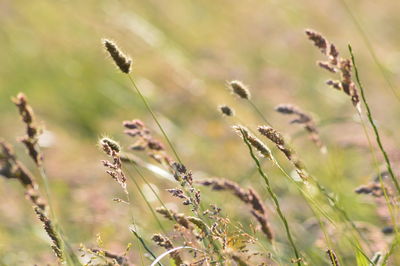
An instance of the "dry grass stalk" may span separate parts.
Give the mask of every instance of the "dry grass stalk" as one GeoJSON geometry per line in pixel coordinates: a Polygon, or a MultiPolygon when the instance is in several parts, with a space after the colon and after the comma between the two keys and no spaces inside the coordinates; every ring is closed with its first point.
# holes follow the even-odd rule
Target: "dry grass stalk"
{"type": "Polygon", "coordinates": [[[12,99],[14,103],[18,108],[22,120],[26,126],[26,135],[18,139],[24,144],[28,151],[29,156],[31,157],[38,166],[42,164],[42,155],[37,147],[38,138],[40,131],[35,124],[35,122],[33,110],[27,101],[25,94],[19,93],[16,97],[12,99]]]}
{"type": "Polygon", "coordinates": [[[54,245],[51,246],[57,257],[61,260],[63,260],[62,245],[61,239],[57,233],[55,229],[53,224],[46,214],[38,207],[34,207],[34,211],[35,211],[40,221],[43,223],[45,231],[47,232],[47,234],[51,239],[54,245]]]}
{"type": "Polygon", "coordinates": [[[62,244],[60,236],[57,233],[53,224],[47,214],[48,206],[47,204],[40,195],[38,189],[38,185],[33,176],[22,163],[18,161],[13,151],[11,146],[1,139],[0,144],[1,149],[0,154],[0,175],[8,179],[18,179],[25,189],[25,193],[26,197],[32,204],[35,212],[42,223],[46,232],[53,242],[52,248],[57,257],[60,261],[64,260],[62,249],[62,244]]]}
{"type": "Polygon", "coordinates": [[[117,45],[113,42],[107,39],[102,39],[103,43],[108,53],[109,53],[117,67],[124,73],[128,74],[130,72],[132,60],[129,58],[123,53],[121,51],[117,45]]]}
{"type": "Polygon", "coordinates": [[[251,206],[251,210],[250,211],[259,223],[263,232],[269,240],[273,240],[273,234],[268,222],[268,218],[266,214],[266,208],[263,203],[261,199],[254,189],[250,188],[247,191],[238,184],[232,181],[224,179],[209,178],[207,179],[196,181],[196,183],[206,186],[211,186],[212,190],[219,191],[223,191],[223,190],[232,192],[233,194],[243,202],[251,206]]]}
{"type": "Polygon", "coordinates": [[[119,157],[120,148],[119,144],[113,140],[109,138],[104,138],[100,139],[99,144],[102,148],[105,153],[113,159],[113,161],[102,160],[103,165],[107,168],[111,169],[110,170],[106,170],[106,173],[110,175],[114,180],[118,182],[123,189],[126,194],[128,194],[126,181],[126,177],[123,171],[122,170],[122,165],[120,155],[119,157]]]}
{"type": "Polygon", "coordinates": [[[2,140],[0,140],[0,145],[1,149],[0,154],[0,161],[1,163],[0,174],[6,178],[19,180],[25,189],[26,197],[30,200],[34,207],[37,207],[43,211],[47,211],[48,207],[44,200],[40,195],[38,189],[38,185],[36,182],[34,177],[26,167],[19,161],[17,159],[12,148],[9,144],[2,140]]]}
{"type": "Polygon", "coordinates": [[[308,178],[308,174],[303,164],[295,153],[286,143],[281,133],[274,129],[274,128],[267,126],[259,126],[258,129],[259,132],[266,137],[275,144],[277,148],[281,151],[294,166],[299,176],[304,180],[308,178]]]}
{"type": "Polygon", "coordinates": [[[282,114],[289,115],[294,115],[298,118],[292,120],[290,123],[293,124],[299,124],[303,125],[305,129],[308,133],[310,138],[317,146],[322,152],[326,152],[326,148],[323,144],[320,138],[320,136],[315,123],[312,117],[303,111],[299,108],[290,104],[280,104],[274,109],[278,112],[282,114]]]}
{"type": "MultiPolygon", "coordinates": [[[[152,239],[157,245],[166,249],[166,250],[170,250],[174,248],[174,247],[170,239],[165,236],[163,236],[160,234],[154,234],[152,238],[152,239]]],[[[170,253],[169,252],[170,257],[174,260],[175,264],[175,265],[179,265],[183,264],[183,261],[181,257],[180,256],[178,251],[174,251],[170,253]]]]}
{"type": "Polygon", "coordinates": [[[336,89],[340,90],[350,96],[354,107],[360,110],[360,100],[356,86],[352,79],[351,71],[352,67],[351,60],[339,57],[339,53],[335,45],[327,41],[325,37],[318,33],[312,30],[306,30],[305,33],[314,44],[322,53],[328,57],[328,61],[318,61],[318,65],[322,68],[327,70],[333,73],[340,72],[341,77],[340,81],[334,80],[328,80],[326,83],[336,89]]]}

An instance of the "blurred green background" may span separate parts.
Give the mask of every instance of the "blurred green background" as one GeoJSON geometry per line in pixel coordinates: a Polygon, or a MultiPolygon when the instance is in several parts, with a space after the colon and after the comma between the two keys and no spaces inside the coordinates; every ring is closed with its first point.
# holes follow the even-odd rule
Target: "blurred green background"
{"type": "MultiPolygon", "coordinates": [[[[101,233],[106,249],[122,252],[132,238],[127,228],[129,222],[126,208],[111,200],[121,194],[120,188],[105,173],[100,161],[104,157],[96,146],[97,138],[103,134],[111,135],[126,148],[133,141],[123,135],[122,120],[140,118],[158,135],[158,130],[138,97],[131,89],[129,80],[115,68],[102,47],[101,38],[110,38],[117,42],[121,49],[133,58],[133,76],[155,110],[188,167],[200,176],[218,176],[238,181],[244,186],[260,187],[260,178],[252,172],[254,167],[244,146],[230,128],[235,121],[222,119],[215,106],[226,103],[232,106],[242,121],[252,128],[263,123],[246,103],[232,97],[226,87],[226,81],[238,79],[249,85],[254,101],[275,126],[289,136],[299,131],[299,127],[288,125],[288,118],[275,113],[272,108],[281,103],[293,103],[313,114],[317,121],[338,118],[357,119],[349,100],[345,95],[326,86],[324,82],[330,75],[316,67],[315,60],[325,59],[306,38],[303,30],[310,27],[322,33],[337,46],[343,55],[348,56],[347,44],[351,43],[356,54],[360,72],[377,122],[385,136],[385,143],[392,155],[396,153],[399,142],[394,136],[399,128],[398,120],[400,109],[395,93],[399,93],[400,48],[400,2],[395,0],[368,1],[258,0],[213,0],[79,1],[44,1],[0,0],[0,136],[15,145],[21,161],[33,166],[15,137],[23,135],[23,126],[10,99],[21,91],[26,94],[39,120],[54,140],[45,150],[45,165],[51,180],[52,195],[60,217],[60,222],[73,245],[96,246],[96,234],[101,233]]],[[[322,139],[328,146],[329,154],[322,157],[305,135],[292,141],[312,173],[331,189],[338,193],[355,220],[363,220],[379,225],[372,202],[353,193],[354,188],[367,181],[376,173],[370,157],[365,151],[366,140],[360,125],[351,121],[320,128],[322,139]]],[[[2,263],[9,265],[25,265],[55,263],[45,236],[18,183],[0,179],[0,255],[2,263]]],[[[312,214],[299,199],[298,192],[276,170],[266,165],[289,218],[297,229],[296,237],[307,253],[315,248],[307,238],[308,233],[303,225],[312,214]]],[[[211,192],[202,188],[204,202],[216,202],[232,220],[247,224],[251,216],[244,215],[233,197],[232,204],[224,204],[228,194],[211,192]]],[[[147,238],[156,231],[156,226],[142,200],[132,187],[136,210],[140,217],[138,222],[147,238]]],[[[147,174],[166,201],[184,209],[164,191],[176,185],[147,174]]],[[[279,220],[271,214],[273,228],[284,237],[279,220]]],[[[315,263],[326,259],[316,256],[315,263]]]]}

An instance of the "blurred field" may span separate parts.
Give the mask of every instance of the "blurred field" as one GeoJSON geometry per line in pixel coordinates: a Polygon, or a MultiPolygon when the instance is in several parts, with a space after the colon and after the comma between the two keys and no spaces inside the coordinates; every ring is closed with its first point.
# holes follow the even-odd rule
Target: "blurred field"
{"type": "MultiPolygon", "coordinates": [[[[224,177],[258,189],[269,209],[271,222],[278,240],[285,241],[284,231],[259,178],[246,148],[230,127],[236,121],[223,119],[215,106],[226,103],[233,107],[240,119],[253,128],[263,123],[247,104],[231,96],[225,85],[228,80],[238,79],[249,85],[254,101],[273,124],[288,137],[292,136],[292,143],[312,174],[337,194],[354,221],[365,221],[381,229],[382,225],[376,214],[375,206],[369,197],[355,194],[354,189],[377,174],[371,155],[365,148],[367,141],[348,98],[324,84],[329,75],[318,68],[314,62],[322,57],[306,38],[303,30],[309,27],[320,32],[337,45],[340,51],[348,57],[347,44],[351,43],[356,54],[360,72],[375,119],[383,136],[385,146],[393,159],[398,159],[399,102],[392,91],[400,94],[400,36],[400,2],[393,0],[372,1],[344,0],[317,1],[271,0],[264,1],[212,0],[199,1],[159,0],[135,1],[23,1],[0,0],[0,136],[14,144],[20,159],[34,170],[33,165],[16,137],[23,135],[23,126],[10,99],[20,91],[25,92],[38,117],[53,139],[44,150],[45,164],[50,181],[52,197],[60,223],[73,246],[96,246],[96,235],[100,234],[105,249],[122,254],[129,242],[136,243],[128,229],[129,217],[125,206],[111,200],[122,195],[120,187],[106,174],[100,160],[105,158],[96,145],[99,137],[106,134],[120,141],[125,148],[133,142],[123,134],[122,121],[138,118],[144,121],[161,140],[162,136],[138,97],[130,88],[129,80],[119,73],[103,50],[101,37],[114,39],[122,49],[133,58],[133,76],[153,107],[188,168],[193,170],[196,176],[224,177]],[[302,131],[300,127],[289,125],[289,119],[272,110],[279,103],[292,103],[311,113],[317,121],[345,118],[347,122],[331,124],[320,128],[321,137],[330,152],[323,157],[305,135],[293,136],[302,131]]],[[[56,261],[49,247],[47,238],[19,184],[2,178],[0,184],[0,265],[55,265],[56,261]]],[[[308,254],[309,265],[326,265],[328,261],[324,251],[314,246],[315,231],[307,227],[313,215],[293,185],[285,180],[278,170],[266,163],[264,169],[269,173],[288,219],[293,225],[295,238],[304,253],[308,254]]],[[[227,193],[201,188],[204,204],[216,203],[231,220],[249,229],[251,218],[239,201],[227,193]]],[[[159,229],[136,189],[132,185],[131,190],[137,222],[144,237],[148,238],[159,229]]],[[[167,204],[185,211],[180,203],[165,191],[176,185],[146,172],[147,177],[156,187],[167,204]]],[[[344,243],[339,252],[347,265],[355,265],[352,247],[344,243]]],[[[144,191],[151,203],[158,206],[149,190],[143,185],[144,191]]],[[[135,246],[129,259],[140,264],[135,246]]],[[[129,169],[129,174],[135,177],[134,169],[129,169]]],[[[291,172],[290,164],[282,163],[291,172]]],[[[163,251],[154,247],[159,255],[163,251]]]]}

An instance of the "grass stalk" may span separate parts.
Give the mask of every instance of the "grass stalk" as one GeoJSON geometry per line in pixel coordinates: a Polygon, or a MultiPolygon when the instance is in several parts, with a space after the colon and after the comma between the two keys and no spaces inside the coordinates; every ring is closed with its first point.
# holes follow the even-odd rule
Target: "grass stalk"
{"type": "Polygon", "coordinates": [[[153,119],[162,133],[167,142],[174,154],[178,162],[182,164],[182,162],[172,143],[169,138],[152,109],[146,99],[137,86],[132,77],[128,74],[127,75],[128,77],[133,86],[140,97],[146,108],[151,115],[153,119]]]}
{"type": "Polygon", "coordinates": [[[272,126],[270,122],[268,121],[260,110],[257,106],[257,105],[254,104],[252,100],[249,99],[248,101],[252,107],[255,111],[260,117],[267,125],[272,126]]]}
{"type": "Polygon", "coordinates": [[[136,180],[132,176],[129,170],[127,168],[128,175],[131,181],[132,181],[139,192],[139,193],[145,202],[153,216],[159,227],[165,235],[168,232],[166,231],[158,217],[150,203],[147,199],[140,187],[136,180]]]}
{"type": "Polygon", "coordinates": [[[298,260],[297,263],[298,266],[302,265],[300,260],[300,254],[294,242],[290,229],[289,225],[285,216],[283,213],[278,200],[277,196],[273,191],[270,184],[269,179],[267,175],[262,169],[261,165],[258,159],[255,155],[249,142],[246,137],[246,134],[240,129],[243,139],[249,150],[249,152],[254,162],[256,163],[258,171],[261,176],[266,184],[267,190],[273,201],[277,212],[284,226],[286,233],[287,237],[295,255],[295,259],[298,260]]]}
{"type": "Polygon", "coordinates": [[[349,53],[350,51],[351,58],[354,68],[356,80],[360,90],[362,98],[362,100],[365,106],[367,112],[367,116],[370,123],[373,129],[378,146],[383,156],[386,163],[386,166],[390,176],[395,186],[398,193],[400,194],[400,185],[393,171],[389,157],[383,146],[379,132],[375,123],[373,119],[371,110],[368,103],[366,99],[365,92],[363,85],[361,83],[357,66],[355,60],[351,45],[348,45],[349,53]]]}

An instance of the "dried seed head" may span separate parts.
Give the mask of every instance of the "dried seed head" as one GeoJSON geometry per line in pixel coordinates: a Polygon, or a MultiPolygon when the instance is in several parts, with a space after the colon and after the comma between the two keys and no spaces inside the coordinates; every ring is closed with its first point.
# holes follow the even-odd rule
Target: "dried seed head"
{"type": "Polygon", "coordinates": [[[329,62],[321,61],[316,62],[319,64],[317,65],[324,69],[332,73],[336,73],[337,71],[335,67],[331,66],[331,64],[329,62]]]}
{"type": "MultiPolygon", "coordinates": [[[[167,237],[160,234],[154,234],[152,238],[152,239],[157,245],[166,249],[166,250],[170,250],[174,248],[174,247],[170,239],[167,237]]],[[[178,251],[174,251],[169,253],[170,257],[174,260],[176,266],[177,265],[182,265],[183,263],[178,251]]]]}
{"type": "Polygon", "coordinates": [[[271,152],[267,146],[260,140],[254,136],[253,135],[249,135],[248,134],[247,139],[252,146],[263,156],[267,158],[271,158],[271,152]]]}
{"type": "Polygon", "coordinates": [[[342,89],[341,82],[336,80],[328,80],[327,79],[326,84],[338,90],[341,90],[342,89]]]}
{"type": "Polygon", "coordinates": [[[234,110],[229,107],[230,106],[224,105],[222,105],[218,107],[222,114],[228,116],[234,116],[234,110]]]}
{"type": "Polygon", "coordinates": [[[384,185],[385,192],[382,188],[381,184],[377,182],[371,182],[365,185],[362,185],[355,190],[356,193],[359,194],[369,194],[375,197],[380,198],[378,197],[382,197],[386,194],[385,193],[388,195],[391,195],[391,192],[389,188],[385,186],[384,185]]]}
{"type": "Polygon", "coordinates": [[[33,110],[29,104],[28,104],[26,96],[22,93],[19,93],[16,97],[12,99],[12,100],[17,107],[19,111],[21,118],[24,123],[26,127],[26,135],[18,139],[26,146],[29,155],[34,161],[37,165],[41,165],[42,161],[43,161],[43,157],[38,148],[37,144],[39,135],[40,135],[41,131],[34,123],[34,115],[33,110]]]}
{"type": "Polygon", "coordinates": [[[247,128],[244,127],[240,125],[235,125],[237,126],[233,126],[233,128],[241,137],[246,139],[251,145],[253,147],[263,156],[267,158],[271,158],[271,152],[267,146],[260,140],[256,137],[251,134],[250,133],[247,128]]]}
{"type": "MultiPolygon", "coordinates": [[[[352,82],[351,76],[352,66],[351,61],[348,59],[342,59],[340,62],[340,68],[342,76],[342,83],[349,84],[352,82]]],[[[345,90],[346,93],[349,94],[348,91],[345,90]]]]}
{"type": "Polygon", "coordinates": [[[250,100],[251,96],[249,89],[240,81],[234,80],[229,82],[229,85],[233,93],[239,96],[240,98],[250,100]]]}
{"type": "Polygon", "coordinates": [[[284,141],[283,136],[276,130],[271,127],[267,126],[260,126],[259,125],[258,130],[261,134],[265,136],[273,142],[278,145],[282,146],[285,144],[284,141]]]}
{"type": "Polygon", "coordinates": [[[338,61],[339,52],[338,51],[334,44],[330,44],[330,52],[329,50],[330,63],[333,65],[337,65],[338,61]]]}
{"type": "Polygon", "coordinates": [[[110,55],[113,59],[115,63],[122,72],[127,74],[130,72],[132,60],[125,55],[125,54],[121,52],[117,45],[113,42],[109,40],[105,39],[103,39],[103,43],[106,49],[110,55]]]}
{"type": "Polygon", "coordinates": [[[128,129],[140,129],[145,128],[145,127],[144,123],[141,120],[135,119],[131,121],[123,121],[123,126],[128,129]]]}
{"type": "Polygon", "coordinates": [[[62,243],[61,239],[57,233],[52,222],[47,216],[40,208],[36,207],[34,209],[39,219],[43,224],[45,230],[48,236],[51,238],[53,245],[51,246],[57,257],[62,261],[64,260],[63,255],[61,243],[62,243]]]}
{"type": "Polygon", "coordinates": [[[319,33],[309,29],[308,28],[305,32],[309,39],[313,42],[315,46],[319,48],[323,54],[327,54],[328,41],[320,34],[319,33]]]}
{"type": "Polygon", "coordinates": [[[293,105],[289,104],[281,104],[279,105],[274,109],[278,112],[284,114],[293,114],[297,113],[297,110],[293,105]]]}
{"type": "Polygon", "coordinates": [[[99,142],[100,145],[108,155],[109,152],[106,152],[110,149],[115,152],[118,153],[119,153],[121,149],[119,144],[115,141],[107,137],[102,137],[99,142]]]}
{"type": "Polygon", "coordinates": [[[243,137],[247,137],[250,134],[248,129],[245,127],[241,125],[236,125],[231,127],[233,128],[235,132],[239,134],[239,136],[243,137]]]}

